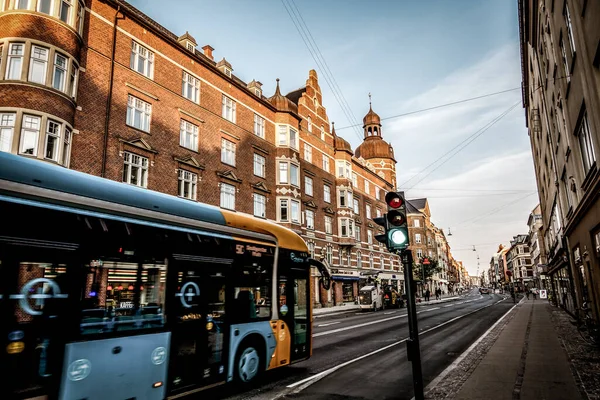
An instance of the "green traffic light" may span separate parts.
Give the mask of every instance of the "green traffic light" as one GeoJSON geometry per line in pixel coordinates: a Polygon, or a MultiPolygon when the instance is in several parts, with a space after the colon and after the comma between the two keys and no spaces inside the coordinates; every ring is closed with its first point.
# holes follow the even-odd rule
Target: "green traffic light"
{"type": "Polygon", "coordinates": [[[402,230],[396,230],[392,233],[390,238],[392,243],[397,246],[400,245],[404,244],[406,242],[407,238],[405,234],[402,230]]]}

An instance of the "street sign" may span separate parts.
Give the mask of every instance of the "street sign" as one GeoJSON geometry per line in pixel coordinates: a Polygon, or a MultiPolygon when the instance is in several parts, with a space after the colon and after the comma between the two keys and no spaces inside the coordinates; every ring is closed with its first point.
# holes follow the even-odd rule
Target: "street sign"
{"type": "Polygon", "coordinates": [[[545,290],[540,290],[539,293],[540,299],[546,299],[547,297],[547,291],[545,290]]]}

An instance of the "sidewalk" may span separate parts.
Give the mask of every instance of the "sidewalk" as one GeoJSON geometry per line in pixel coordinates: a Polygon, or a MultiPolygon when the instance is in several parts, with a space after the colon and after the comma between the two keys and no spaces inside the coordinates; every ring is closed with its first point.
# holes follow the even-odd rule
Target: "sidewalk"
{"type": "Polygon", "coordinates": [[[467,400],[474,399],[506,400],[519,399],[554,399],[577,400],[582,398],[571,371],[569,362],[550,318],[549,304],[545,300],[525,300],[515,308],[513,317],[507,323],[492,346],[456,394],[450,398],[467,400]]]}

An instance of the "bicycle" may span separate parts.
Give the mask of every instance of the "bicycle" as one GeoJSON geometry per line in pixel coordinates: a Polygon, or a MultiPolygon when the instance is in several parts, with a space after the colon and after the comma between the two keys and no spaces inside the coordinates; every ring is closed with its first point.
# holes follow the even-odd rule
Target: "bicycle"
{"type": "Polygon", "coordinates": [[[600,346],[600,326],[593,319],[590,314],[590,310],[591,310],[588,306],[587,302],[584,302],[579,310],[583,318],[579,318],[576,322],[577,329],[581,337],[588,343],[596,346],[600,346]]]}

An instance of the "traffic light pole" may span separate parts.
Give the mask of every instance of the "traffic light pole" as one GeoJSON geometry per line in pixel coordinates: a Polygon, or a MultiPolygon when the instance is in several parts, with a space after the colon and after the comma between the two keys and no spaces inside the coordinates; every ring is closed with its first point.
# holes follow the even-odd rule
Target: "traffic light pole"
{"type": "Polygon", "coordinates": [[[412,365],[413,376],[414,394],[415,400],[424,400],[424,395],[423,378],[422,374],[420,348],[418,334],[417,311],[416,312],[415,294],[413,290],[413,272],[412,267],[413,263],[412,252],[408,249],[400,252],[404,268],[405,286],[406,286],[408,319],[409,325],[409,337],[407,341],[407,356],[412,365]]]}

